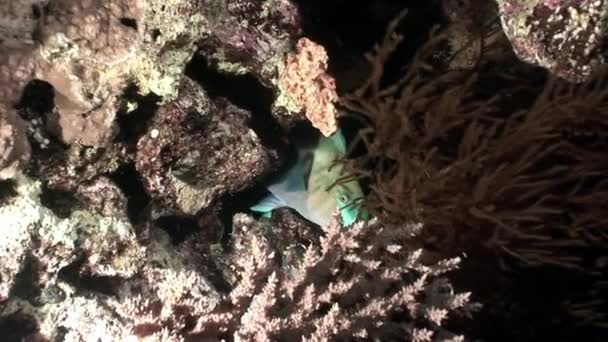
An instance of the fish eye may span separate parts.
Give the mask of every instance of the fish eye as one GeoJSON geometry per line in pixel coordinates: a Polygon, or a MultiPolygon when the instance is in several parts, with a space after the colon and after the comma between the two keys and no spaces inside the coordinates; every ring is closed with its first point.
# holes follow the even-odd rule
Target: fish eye
{"type": "Polygon", "coordinates": [[[350,197],[345,193],[341,193],[340,195],[339,193],[338,200],[339,202],[344,205],[348,203],[350,199],[350,197]]]}

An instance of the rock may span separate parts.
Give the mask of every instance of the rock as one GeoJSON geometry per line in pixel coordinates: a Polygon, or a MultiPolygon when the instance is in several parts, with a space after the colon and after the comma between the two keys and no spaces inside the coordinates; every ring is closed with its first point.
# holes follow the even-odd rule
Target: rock
{"type": "Polygon", "coordinates": [[[142,264],[145,250],[138,242],[132,227],[126,218],[113,216],[105,217],[87,210],[75,210],[66,218],[59,217],[50,209],[43,206],[40,200],[41,190],[41,182],[30,179],[20,174],[16,174],[16,196],[0,207],[0,246],[4,246],[0,251],[0,301],[7,299],[17,274],[23,267],[27,257],[32,257],[36,265],[36,274],[31,275],[39,287],[43,287],[54,282],[60,269],[83,257],[82,269],[94,275],[128,277],[132,276],[142,264]]]}
{"type": "Polygon", "coordinates": [[[523,61],[543,67],[558,76],[573,82],[581,82],[587,79],[600,67],[606,52],[605,40],[607,31],[608,5],[604,0],[583,0],[579,1],[561,0],[497,0],[504,31],[510,40],[515,52],[523,61]]]}
{"type": "Polygon", "coordinates": [[[139,140],[135,159],[138,172],[142,175],[145,187],[151,197],[168,209],[170,214],[179,214],[194,215],[201,209],[208,206],[221,195],[239,191],[250,185],[256,179],[269,171],[271,164],[277,157],[274,152],[265,150],[257,136],[248,126],[250,113],[233,105],[223,99],[210,100],[204,91],[194,82],[188,79],[184,79],[177,99],[162,106],[155,115],[146,134],[139,140]]]}

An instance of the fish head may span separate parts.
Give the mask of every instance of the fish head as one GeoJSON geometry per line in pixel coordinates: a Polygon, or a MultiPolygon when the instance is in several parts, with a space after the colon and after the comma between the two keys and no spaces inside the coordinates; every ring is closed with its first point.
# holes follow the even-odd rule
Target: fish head
{"type": "Polygon", "coordinates": [[[342,184],[336,184],[330,191],[335,202],[335,204],[339,211],[342,221],[345,226],[349,226],[360,219],[368,219],[367,212],[362,207],[361,203],[363,199],[363,193],[358,182],[356,181],[349,181],[348,183],[342,184]]]}
{"type": "Polygon", "coordinates": [[[311,171],[308,180],[309,202],[309,208],[325,217],[330,217],[333,212],[338,209],[344,225],[349,226],[359,219],[368,219],[369,215],[363,209],[361,204],[364,196],[358,180],[353,177],[345,168],[343,164],[336,160],[345,155],[346,149],[346,144],[341,132],[337,131],[332,137],[321,137],[315,150],[311,171]]]}
{"type": "Polygon", "coordinates": [[[329,218],[336,209],[339,211],[342,221],[345,226],[349,226],[359,219],[369,219],[362,206],[362,202],[364,196],[359,183],[356,179],[351,179],[345,180],[344,174],[341,171],[341,165],[336,165],[332,168],[324,168],[322,172],[312,173],[309,185],[308,206],[312,212],[318,213],[321,216],[329,218]]]}

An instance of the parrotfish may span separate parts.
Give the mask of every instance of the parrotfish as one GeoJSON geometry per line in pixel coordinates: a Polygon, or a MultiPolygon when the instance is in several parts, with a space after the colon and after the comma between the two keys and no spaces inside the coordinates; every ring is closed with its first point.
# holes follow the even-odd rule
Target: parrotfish
{"type": "Polygon", "coordinates": [[[341,131],[337,130],[331,137],[320,136],[313,148],[300,146],[296,144],[297,154],[296,162],[284,173],[270,183],[266,187],[270,193],[250,209],[255,212],[260,212],[266,217],[271,216],[273,210],[282,207],[288,207],[293,209],[306,219],[318,225],[323,226],[329,224],[333,213],[338,208],[344,226],[349,226],[359,219],[368,219],[369,215],[361,206],[363,195],[359,182],[346,174],[342,165],[334,162],[338,158],[344,156],[346,152],[346,143],[341,131]]]}

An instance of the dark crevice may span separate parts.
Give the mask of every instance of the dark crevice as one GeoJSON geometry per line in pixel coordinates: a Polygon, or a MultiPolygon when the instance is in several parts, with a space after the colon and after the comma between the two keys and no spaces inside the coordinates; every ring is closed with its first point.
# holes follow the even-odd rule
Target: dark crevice
{"type": "Polygon", "coordinates": [[[25,86],[20,99],[16,106],[17,111],[21,118],[29,123],[28,138],[32,151],[32,156],[26,173],[31,176],[39,176],[38,169],[48,161],[57,158],[67,150],[68,146],[59,139],[56,134],[50,131],[49,126],[47,122],[49,117],[53,117],[55,92],[53,86],[45,81],[34,79],[25,86]]]}
{"type": "Polygon", "coordinates": [[[367,62],[363,61],[363,55],[372,50],[373,46],[382,40],[388,24],[402,11],[407,9],[407,14],[404,20],[398,25],[397,32],[403,34],[405,38],[392,56],[391,61],[385,68],[387,76],[395,76],[399,75],[404,62],[410,60],[415,52],[427,39],[430,28],[442,19],[441,1],[437,0],[421,1],[385,0],[360,0],[356,1],[342,0],[329,1],[321,0],[296,0],[302,15],[302,25],[305,36],[323,45],[329,55],[329,73],[335,77],[338,89],[351,89],[352,85],[348,80],[359,77],[352,70],[360,74],[364,72],[363,68],[367,67],[367,62]]]}
{"type": "Polygon", "coordinates": [[[196,218],[192,217],[170,216],[159,217],[155,222],[156,225],[168,233],[171,239],[173,245],[177,245],[183,242],[190,236],[200,230],[196,218]]]}
{"type": "Polygon", "coordinates": [[[146,219],[145,208],[147,207],[151,200],[145,189],[140,175],[135,168],[134,163],[128,163],[120,166],[116,171],[109,175],[110,179],[119,187],[127,199],[127,207],[128,217],[131,223],[135,225],[146,219]]]}
{"type": "Polygon", "coordinates": [[[199,83],[205,90],[209,97],[224,97],[237,106],[251,112],[250,127],[257,135],[264,146],[274,149],[279,149],[284,145],[282,137],[282,131],[280,126],[271,114],[271,106],[274,100],[274,95],[272,90],[264,86],[254,77],[250,75],[232,75],[222,73],[209,67],[208,60],[199,54],[195,54],[186,69],[186,75],[199,83]]]}
{"type": "Polygon", "coordinates": [[[124,143],[133,151],[138,140],[147,130],[151,120],[158,109],[161,98],[157,95],[151,94],[144,96],[138,94],[138,88],[133,84],[127,87],[122,97],[124,102],[122,108],[118,111],[117,120],[119,132],[115,140],[124,143]],[[137,108],[130,112],[127,112],[126,103],[128,102],[137,104],[137,108]]]}
{"type": "Polygon", "coordinates": [[[138,27],[137,22],[135,19],[126,17],[123,17],[119,19],[119,22],[123,25],[131,28],[137,31],[138,27]]]}
{"type": "Polygon", "coordinates": [[[40,198],[41,205],[49,209],[58,217],[64,219],[70,217],[71,213],[76,210],[82,208],[82,205],[72,191],[51,188],[44,184],[43,184],[39,198],[40,198]]]}
{"type": "Polygon", "coordinates": [[[36,20],[40,19],[43,13],[42,12],[43,10],[40,5],[36,4],[34,4],[31,6],[32,12],[32,17],[35,21],[36,20]]]}
{"type": "Polygon", "coordinates": [[[0,207],[7,204],[11,203],[12,199],[13,199],[18,195],[17,188],[16,190],[17,185],[16,181],[12,179],[8,179],[6,180],[0,180],[0,207]]]}
{"type": "Polygon", "coordinates": [[[93,275],[82,271],[82,268],[86,261],[86,256],[82,256],[67,266],[63,267],[58,273],[58,279],[66,282],[73,286],[76,290],[76,294],[83,294],[87,292],[98,293],[110,296],[115,296],[118,294],[118,290],[124,279],[120,277],[104,276],[93,275]]]}
{"type": "Polygon", "coordinates": [[[228,193],[221,197],[218,201],[221,205],[218,211],[218,216],[223,226],[225,227],[222,238],[222,242],[227,242],[232,232],[232,221],[235,214],[242,213],[254,214],[248,210],[249,208],[257,203],[268,194],[263,182],[258,182],[258,183],[240,192],[234,193],[228,193]]]}
{"type": "Polygon", "coordinates": [[[21,312],[15,312],[2,317],[0,317],[0,331],[2,341],[11,342],[34,341],[46,341],[43,337],[38,334],[39,328],[37,321],[35,317],[21,312]]]}
{"type": "Polygon", "coordinates": [[[16,274],[14,282],[10,290],[9,297],[15,297],[30,301],[39,296],[41,292],[38,283],[37,275],[38,273],[37,266],[38,262],[34,256],[28,254],[25,258],[22,269],[16,274]]]}
{"type": "Polygon", "coordinates": [[[55,94],[53,86],[49,83],[45,81],[35,79],[27,83],[17,104],[16,108],[21,110],[19,112],[23,119],[28,121],[36,118],[45,119],[43,114],[52,112],[54,106],[54,98],[55,94]]]}

